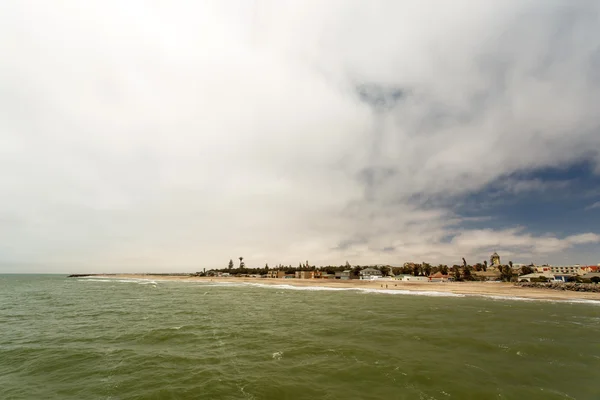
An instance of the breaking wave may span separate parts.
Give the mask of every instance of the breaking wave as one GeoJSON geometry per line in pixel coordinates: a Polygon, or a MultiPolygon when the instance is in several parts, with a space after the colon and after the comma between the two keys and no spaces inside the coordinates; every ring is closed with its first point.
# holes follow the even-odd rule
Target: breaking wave
{"type": "Polygon", "coordinates": [[[180,281],[167,279],[163,280],[158,279],[154,280],[141,278],[137,278],[117,279],[109,277],[95,277],[93,278],[81,278],[77,281],[108,282],[147,284],[157,285],[157,282],[163,282],[195,284],[199,286],[224,287],[250,287],[268,288],[284,290],[307,291],[336,291],[357,292],[375,294],[402,295],[424,296],[431,297],[455,297],[459,298],[472,297],[486,298],[491,300],[512,301],[539,302],[566,303],[573,303],[600,306],[600,300],[580,299],[541,299],[512,296],[477,294],[463,294],[450,292],[417,290],[390,289],[339,287],[315,286],[299,286],[288,284],[267,284],[251,282],[229,282],[207,281],[180,281]]]}
{"type": "Polygon", "coordinates": [[[316,286],[299,286],[283,284],[278,284],[274,285],[270,284],[250,283],[245,283],[246,285],[267,288],[285,289],[289,290],[308,291],[349,291],[380,294],[403,295],[415,295],[437,297],[466,297],[466,295],[448,292],[430,291],[423,291],[384,289],[353,288],[340,288],[316,286]]]}

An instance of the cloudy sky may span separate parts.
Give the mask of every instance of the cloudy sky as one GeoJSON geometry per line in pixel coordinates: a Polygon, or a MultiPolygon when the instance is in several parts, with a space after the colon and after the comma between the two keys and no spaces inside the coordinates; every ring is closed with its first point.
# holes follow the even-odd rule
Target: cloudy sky
{"type": "Polygon", "coordinates": [[[440,263],[481,262],[497,250],[505,261],[562,264],[600,262],[600,4],[594,0],[454,0],[370,0],[67,1],[3,0],[0,11],[0,272],[187,271],[226,266],[229,259],[244,256],[248,266],[296,264],[307,259],[315,265],[420,262],[440,263]]]}

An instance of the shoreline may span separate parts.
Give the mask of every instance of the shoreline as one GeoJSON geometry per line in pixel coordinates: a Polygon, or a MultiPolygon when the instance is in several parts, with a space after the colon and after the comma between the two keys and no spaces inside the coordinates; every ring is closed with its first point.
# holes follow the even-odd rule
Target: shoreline
{"type": "Polygon", "coordinates": [[[387,280],[336,280],[314,279],[253,278],[247,277],[204,277],[177,275],[146,274],[90,274],[87,278],[157,280],[164,281],[212,283],[239,283],[269,285],[286,285],[298,287],[319,287],[328,288],[351,289],[385,290],[389,292],[394,290],[403,291],[442,293],[470,296],[478,296],[516,298],[532,300],[549,300],[553,301],[560,300],[572,301],[577,300],[600,302],[600,293],[568,291],[557,291],[552,289],[520,287],[512,283],[498,282],[407,282],[387,280]]]}

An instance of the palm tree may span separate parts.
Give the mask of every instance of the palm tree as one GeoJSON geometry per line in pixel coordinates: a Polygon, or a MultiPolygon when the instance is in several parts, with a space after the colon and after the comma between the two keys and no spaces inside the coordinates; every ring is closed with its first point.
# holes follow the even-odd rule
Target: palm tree
{"type": "Polygon", "coordinates": [[[453,268],[454,276],[456,281],[460,281],[461,279],[460,271],[460,267],[458,265],[454,265],[452,268],[453,268]]]}
{"type": "Polygon", "coordinates": [[[504,281],[510,282],[511,279],[513,275],[511,266],[510,265],[506,265],[502,266],[503,265],[499,266],[499,269],[501,273],[501,279],[504,281]]]}
{"type": "Polygon", "coordinates": [[[530,266],[525,266],[525,265],[521,267],[521,274],[523,275],[530,274],[534,272],[534,269],[530,266]]]}
{"type": "Polygon", "coordinates": [[[414,276],[418,276],[420,274],[421,270],[421,266],[416,264],[413,267],[413,271],[412,271],[414,276]]]}
{"type": "Polygon", "coordinates": [[[432,269],[431,265],[427,263],[423,263],[423,270],[425,274],[425,276],[430,276],[432,271],[432,269]]]}

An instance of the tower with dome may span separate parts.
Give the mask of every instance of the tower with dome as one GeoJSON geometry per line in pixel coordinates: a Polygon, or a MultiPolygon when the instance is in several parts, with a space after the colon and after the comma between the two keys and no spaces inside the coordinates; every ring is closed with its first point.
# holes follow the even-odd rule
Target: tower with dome
{"type": "Polygon", "coordinates": [[[501,264],[500,257],[497,252],[495,252],[491,255],[490,260],[490,266],[496,268],[500,266],[501,264]]]}

